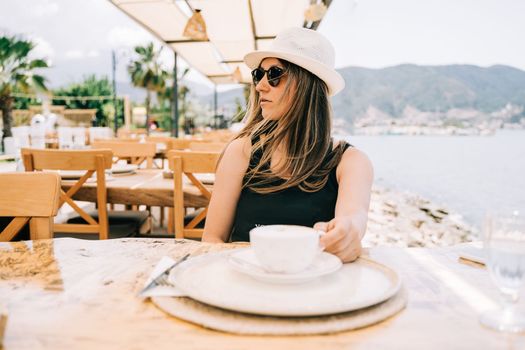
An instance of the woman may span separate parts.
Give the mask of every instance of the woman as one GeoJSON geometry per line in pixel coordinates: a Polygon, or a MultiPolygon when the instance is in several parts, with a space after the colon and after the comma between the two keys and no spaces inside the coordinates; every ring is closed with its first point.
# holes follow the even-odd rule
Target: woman
{"type": "Polygon", "coordinates": [[[255,51],[245,56],[244,61],[252,70],[253,82],[246,117],[246,126],[227,147],[217,168],[215,185],[207,216],[203,242],[249,241],[249,230],[256,226],[274,224],[288,224],[308,226],[327,232],[320,238],[325,250],[338,256],[345,262],[353,261],[360,255],[362,238],[365,233],[373,174],[372,166],[366,155],[344,142],[333,141],[330,136],[331,124],[331,111],[329,97],[344,89],[344,81],[334,68],[334,49],[327,39],[315,31],[302,28],[291,28],[282,32],[276,37],[268,51],[255,51]]]}

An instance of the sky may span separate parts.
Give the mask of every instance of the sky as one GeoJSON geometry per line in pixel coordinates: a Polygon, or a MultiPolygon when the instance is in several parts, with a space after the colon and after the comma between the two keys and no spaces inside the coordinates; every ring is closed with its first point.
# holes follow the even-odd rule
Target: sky
{"type": "MultiPolygon", "coordinates": [[[[425,65],[468,64],[483,66],[503,64],[525,70],[525,0],[334,0],[318,30],[329,38],[336,50],[336,67],[354,66],[380,68],[406,63],[425,65]]],[[[0,34],[22,35],[38,43],[35,55],[49,59],[53,66],[49,73],[52,87],[79,81],[88,73],[111,76],[111,50],[115,49],[119,58],[117,80],[129,81],[125,68],[133,46],[153,41],[161,45],[158,40],[106,0],[0,0],[0,34]]],[[[167,46],[163,51],[162,59],[167,68],[173,66],[173,55],[167,46]]],[[[192,71],[187,79],[211,86],[207,79],[192,71]]]]}

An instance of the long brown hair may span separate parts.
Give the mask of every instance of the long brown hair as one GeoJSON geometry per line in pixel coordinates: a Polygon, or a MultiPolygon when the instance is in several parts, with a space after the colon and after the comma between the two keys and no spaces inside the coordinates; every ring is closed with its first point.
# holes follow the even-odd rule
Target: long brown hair
{"type": "Polygon", "coordinates": [[[284,60],[280,60],[284,67],[288,76],[283,94],[279,103],[287,103],[288,107],[283,115],[277,120],[268,120],[263,118],[258,93],[252,84],[246,115],[247,124],[235,138],[249,137],[252,141],[250,160],[254,158],[254,154],[262,152],[259,162],[249,168],[245,176],[243,186],[262,194],[273,193],[291,187],[297,186],[304,192],[315,192],[323,188],[328,180],[328,176],[331,170],[338,165],[344,150],[342,143],[332,152],[331,131],[331,108],[328,98],[328,89],[325,83],[315,75],[300,67],[284,60]],[[270,169],[271,157],[280,145],[284,151],[284,161],[277,165],[274,174],[270,169]]]}

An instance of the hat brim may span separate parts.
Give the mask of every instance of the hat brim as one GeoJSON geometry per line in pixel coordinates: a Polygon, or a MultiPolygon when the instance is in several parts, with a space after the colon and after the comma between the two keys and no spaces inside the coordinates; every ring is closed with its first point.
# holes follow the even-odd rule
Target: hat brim
{"type": "Polygon", "coordinates": [[[334,69],[329,67],[318,61],[302,56],[282,51],[254,51],[244,56],[244,61],[250,69],[254,69],[259,66],[263,59],[271,57],[282,59],[295,64],[309,71],[321,79],[327,84],[329,95],[333,96],[342,90],[345,86],[345,82],[342,76],[334,69]]]}

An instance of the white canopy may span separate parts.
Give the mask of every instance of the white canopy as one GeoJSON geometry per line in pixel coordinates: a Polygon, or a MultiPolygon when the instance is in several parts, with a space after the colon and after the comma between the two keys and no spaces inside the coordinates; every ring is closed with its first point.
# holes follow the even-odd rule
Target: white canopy
{"type": "MultiPolygon", "coordinates": [[[[109,0],[117,7],[169,46],[191,66],[217,84],[224,84],[250,81],[250,71],[242,61],[245,54],[251,51],[266,48],[278,32],[287,27],[302,26],[315,29],[320,22],[305,22],[304,14],[311,2],[318,3],[314,0],[109,0]],[[196,41],[183,36],[183,31],[194,9],[200,9],[206,25],[209,41],[196,41]],[[233,72],[239,67],[241,75],[234,78],[233,72]]],[[[331,0],[323,2],[329,6],[331,0]]]]}

